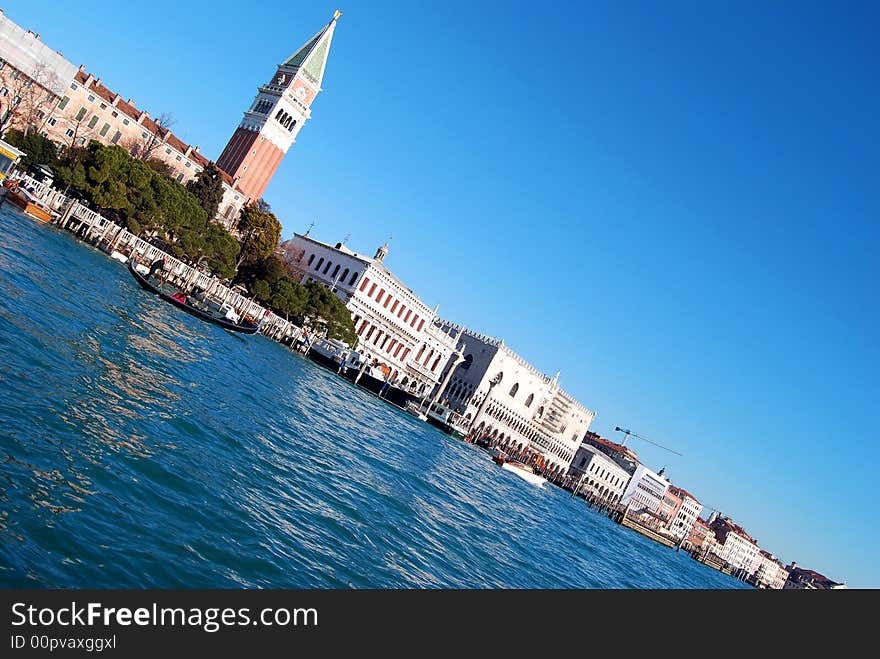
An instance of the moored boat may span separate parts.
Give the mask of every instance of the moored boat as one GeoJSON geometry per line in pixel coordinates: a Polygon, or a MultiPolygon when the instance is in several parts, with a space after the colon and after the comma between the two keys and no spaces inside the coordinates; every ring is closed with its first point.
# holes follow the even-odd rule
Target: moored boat
{"type": "Polygon", "coordinates": [[[407,401],[404,407],[405,411],[423,421],[427,421],[428,419],[427,415],[422,411],[420,404],[417,404],[413,401],[407,401]]]}
{"type": "Polygon", "coordinates": [[[128,270],[142,288],[157,295],[163,300],[184,311],[202,320],[216,324],[228,330],[247,334],[255,334],[260,326],[254,323],[241,322],[236,312],[227,305],[212,303],[207,300],[198,300],[177,289],[165,285],[151,277],[149,271],[145,273],[138,268],[146,268],[138,263],[132,258],[128,259],[128,270]]]}
{"type": "Polygon", "coordinates": [[[3,184],[7,189],[5,200],[20,208],[23,212],[32,218],[40,222],[47,223],[53,219],[52,211],[41,204],[32,193],[25,188],[22,188],[17,180],[6,180],[3,184]]]}
{"type": "MultiPolygon", "coordinates": [[[[543,484],[547,482],[545,478],[534,472],[534,469],[530,466],[521,462],[501,458],[500,466],[504,469],[514,473],[528,482],[539,487],[543,486],[543,484]]],[[[493,461],[499,463],[497,458],[493,457],[493,461]]]]}

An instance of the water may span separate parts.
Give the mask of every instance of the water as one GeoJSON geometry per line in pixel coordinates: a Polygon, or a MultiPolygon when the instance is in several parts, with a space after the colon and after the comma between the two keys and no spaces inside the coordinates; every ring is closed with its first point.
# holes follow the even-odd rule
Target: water
{"type": "Polygon", "coordinates": [[[4,207],[0,216],[0,587],[178,587],[411,588],[415,587],[736,588],[744,584],[617,525],[555,487],[536,488],[492,464],[485,453],[414,419],[262,336],[241,337],[188,316],[139,289],[123,265],[58,230],[38,224],[4,207]]]}

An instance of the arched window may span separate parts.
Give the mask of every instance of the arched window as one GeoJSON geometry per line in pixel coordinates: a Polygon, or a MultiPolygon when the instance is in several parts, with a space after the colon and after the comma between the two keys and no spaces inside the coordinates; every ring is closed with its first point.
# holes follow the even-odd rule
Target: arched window
{"type": "Polygon", "coordinates": [[[288,130],[292,132],[295,127],[297,123],[296,119],[295,121],[294,119],[291,124],[288,129],[288,130]]]}
{"type": "Polygon", "coordinates": [[[359,274],[358,272],[353,272],[350,280],[348,285],[352,286],[354,285],[357,278],[359,274]]]}
{"type": "Polygon", "coordinates": [[[537,411],[536,418],[541,419],[544,413],[544,407],[542,406],[540,406],[537,411]]]}
{"type": "Polygon", "coordinates": [[[533,402],[534,398],[534,394],[529,394],[525,402],[525,405],[527,408],[530,407],[533,402]]]}
{"type": "Polygon", "coordinates": [[[332,276],[333,277],[335,278],[339,272],[339,271],[341,267],[340,265],[336,265],[336,266],[334,269],[332,276]]]}
{"type": "Polygon", "coordinates": [[[311,266],[315,258],[315,254],[314,253],[309,257],[308,262],[308,266],[311,266]]]}
{"type": "Polygon", "coordinates": [[[320,270],[320,269],[324,262],[324,258],[322,256],[317,263],[317,264],[315,268],[316,271],[320,270]]]}
{"type": "MultiPolygon", "coordinates": [[[[343,272],[342,276],[341,277],[341,281],[344,283],[348,277],[349,272],[349,268],[346,268],[343,272]]],[[[353,281],[350,283],[353,284],[353,281]]]]}
{"type": "Polygon", "coordinates": [[[325,274],[326,275],[332,265],[332,261],[328,261],[323,270],[323,274],[325,274]]]}
{"type": "Polygon", "coordinates": [[[281,121],[281,118],[283,114],[283,110],[281,109],[279,109],[276,115],[275,119],[279,121],[281,121]]]}
{"type": "Polygon", "coordinates": [[[515,396],[518,391],[519,387],[518,383],[515,383],[511,388],[509,393],[510,397],[515,397],[515,396]]]}

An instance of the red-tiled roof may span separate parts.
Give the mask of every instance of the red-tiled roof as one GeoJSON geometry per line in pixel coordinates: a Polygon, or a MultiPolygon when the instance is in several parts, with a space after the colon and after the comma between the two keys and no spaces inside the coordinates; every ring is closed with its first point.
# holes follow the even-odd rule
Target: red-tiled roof
{"type": "Polygon", "coordinates": [[[637,459],[634,451],[623,445],[612,442],[598,435],[587,436],[588,440],[600,445],[604,446],[614,451],[623,453],[637,459]]]}
{"type": "MultiPolygon", "coordinates": [[[[142,127],[146,130],[161,137],[166,144],[183,154],[185,154],[189,146],[175,135],[169,129],[160,127],[155,120],[145,116],[140,122],[142,127]]],[[[110,104],[117,95],[111,90],[93,79],[87,88],[92,91],[110,104]]],[[[142,113],[133,105],[119,97],[115,108],[137,122],[142,113]]],[[[191,160],[203,168],[211,161],[193,148],[189,156],[191,160]]],[[[220,170],[223,181],[229,186],[233,188],[239,193],[245,195],[234,184],[234,178],[224,171],[220,170]]],[[[75,81],[85,85],[90,75],[84,71],[80,70],[75,75],[75,81]]]]}
{"type": "Polygon", "coordinates": [[[699,500],[687,491],[682,488],[672,485],[669,489],[674,492],[677,496],[682,497],[688,497],[699,503],[699,500]]]}

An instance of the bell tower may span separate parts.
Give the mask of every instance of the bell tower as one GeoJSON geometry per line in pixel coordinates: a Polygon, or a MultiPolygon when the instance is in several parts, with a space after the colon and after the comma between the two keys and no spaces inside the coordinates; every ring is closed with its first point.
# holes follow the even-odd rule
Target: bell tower
{"type": "Polygon", "coordinates": [[[285,154],[294,142],[303,125],[311,116],[310,106],[319,92],[336,24],[341,12],[336,11],[331,21],[290,57],[279,66],[269,82],[259,87],[257,95],[217,161],[217,166],[238,181],[237,187],[253,201],[261,197],[285,154]]]}

